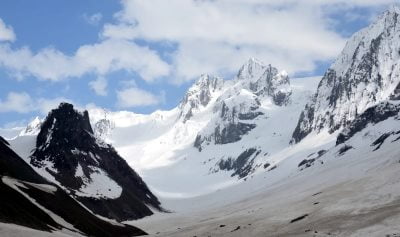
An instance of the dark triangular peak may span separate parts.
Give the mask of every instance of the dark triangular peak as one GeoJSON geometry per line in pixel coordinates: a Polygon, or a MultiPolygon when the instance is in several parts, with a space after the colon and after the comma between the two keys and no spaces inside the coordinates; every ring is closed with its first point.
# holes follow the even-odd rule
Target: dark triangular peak
{"type": "Polygon", "coordinates": [[[81,179],[75,177],[76,169],[78,166],[79,162],[94,166],[98,164],[93,158],[84,156],[80,157],[74,154],[74,151],[89,151],[96,146],[96,141],[89,120],[89,116],[87,111],[81,113],[75,110],[71,104],[65,103],[61,103],[58,108],[51,111],[43,123],[41,130],[37,137],[36,148],[31,158],[31,164],[36,167],[44,167],[59,182],[69,188],[76,189],[82,185],[81,179]]]}
{"type": "Polygon", "coordinates": [[[88,111],[80,112],[74,109],[73,105],[63,102],[58,108],[51,111],[43,123],[42,128],[37,138],[36,149],[31,157],[31,164],[46,175],[67,189],[79,200],[95,213],[120,221],[124,220],[141,218],[153,214],[148,206],[161,210],[160,203],[141,178],[116,151],[111,145],[106,144],[94,135],[89,120],[88,111]]]}
{"type": "Polygon", "coordinates": [[[55,139],[59,142],[63,143],[59,145],[67,145],[71,146],[75,143],[91,140],[87,139],[93,135],[93,131],[90,124],[88,112],[86,110],[82,113],[75,110],[72,104],[65,103],[61,103],[58,108],[51,111],[43,123],[41,130],[37,138],[37,144],[36,142],[38,148],[45,149],[45,145],[50,145],[51,139],[55,139]],[[64,139],[65,137],[69,137],[69,140],[64,139]]]}
{"type": "Polygon", "coordinates": [[[45,179],[37,173],[9,147],[7,141],[0,136],[0,222],[10,223],[49,232],[57,230],[68,229],[79,234],[83,233],[89,236],[134,236],[146,234],[143,231],[132,226],[124,225],[114,225],[97,217],[83,207],[66,193],[63,189],[45,179]],[[62,222],[50,215],[45,210],[50,211],[63,219],[62,222]],[[77,230],[72,230],[70,226],[72,226],[77,230]],[[65,225],[66,222],[72,225],[65,225]]]}

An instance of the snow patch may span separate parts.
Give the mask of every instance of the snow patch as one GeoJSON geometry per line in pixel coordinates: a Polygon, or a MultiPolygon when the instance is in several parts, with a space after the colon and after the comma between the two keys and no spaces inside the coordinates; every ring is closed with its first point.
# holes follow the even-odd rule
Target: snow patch
{"type": "Polygon", "coordinates": [[[75,194],[82,197],[104,198],[105,199],[114,199],[119,198],[122,192],[122,188],[113,180],[109,177],[105,171],[99,168],[92,166],[87,167],[92,170],[90,177],[86,177],[83,173],[82,168],[79,164],[75,176],[81,174],[84,184],[75,194]]]}

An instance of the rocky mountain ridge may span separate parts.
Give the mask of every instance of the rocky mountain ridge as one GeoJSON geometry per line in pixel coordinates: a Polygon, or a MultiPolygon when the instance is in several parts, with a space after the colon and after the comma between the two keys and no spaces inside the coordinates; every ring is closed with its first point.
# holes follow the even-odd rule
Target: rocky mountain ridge
{"type": "Polygon", "coordinates": [[[379,17],[376,22],[352,36],[341,54],[323,77],[319,85],[316,93],[311,102],[307,104],[299,119],[298,124],[293,134],[292,142],[296,143],[300,141],[310,133],[326,130],[332,133],[344,127],[367,109],[384,101],[390,99],[395,90],[399,87],[400,79],[400,45],[398,39],[400,36],[400,8],[397,6],[393,6],[379,17]]]}

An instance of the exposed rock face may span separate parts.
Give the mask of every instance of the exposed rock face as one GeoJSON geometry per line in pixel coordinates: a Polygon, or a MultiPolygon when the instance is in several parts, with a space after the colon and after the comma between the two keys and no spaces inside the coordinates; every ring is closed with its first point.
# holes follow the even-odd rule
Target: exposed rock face
{"type": "Polygon", "coordinates": [[[226,160],[221,160],[218,164],[220,170],[233,171],[234,171],[231,175],[232,177],[237,176],[240,178],[243,178],[247,176],[254,171],[254,159],[258,156],[261,151],[260,151],[255,148],[251,148],[246,150],[242,153],[235,159],[229,158],[226,160]]]}
{"type": "Polygon", "coordinates": [[[248,89],[258,96],[268,96],[272,97],[275,104],[280,106],[288,103],[292,92],[291,91],[289,78],[286,72],[280,72],[275,68],[270,65],[266,66],[257,60],[252,57],[247,63],[243,65],[239,71],[237,76],[237,80],[242,81],[243,88],[248,89]]]}
{"type": "Polygon", "coordinates": [[[143,231],[132,226],[124,225],[114,225],[95,216],[83,207],[58,186],[46,180],[38,174],[24,161],[13,151],[9,148],[8,144],[4,139],[0,137],[0,218],[0,222],[10,223],[24,226],[39,230],[51,232],[55,230],[67,229],[80,235],[85,234],[89,236],[134,236],[146,234],[143,231]],[[58,219],[55,219],[38,206],[38,204],[48,210],[65,220],[60,223],[58,219]],[[65,225],[65,221],[71,225],[65,225]]]}
{"type": "Polygon", "coordinates": [[[111,132],[115,127],[115,126],[114,122],[106,118],[102,118],[104,119],[101,119],[94,124],[94,133],[96,137],[101,139],[104,140],[111,132]]]}
{"type": "Polygon", "coordinates": [[[260,103],[255,95],[241,90],[233,95],[228,93],[218,99],[216,106],[214,108],[214,113],[218,115],[213,118],[206,128],[208,130],[203,130],[202,133],[197,135],[194,146],[200,150],[201,150],[203,145],[209,144],[212,142],[215,144],[223,144],[232,143],[240,140],[242,136],[246,134],[257,126],[250,121],[263,114],[259,109],[260,103]]]}
{"type": "Polygon", "coordinates": [[[277,106],[285,106],[290,100],[291,91],[289,78],[285,72],[278,73],[278,70],[270,65],[266,66],[255,59],[251,59],[242,66],[234,80],[225,82],[223,90],[213,105],[213,111],[214,115],[206,127],[197,135],[194,146],[201,151],[205,145],[213,144],[224,144],[233,143],[238,141],[256,127],[254,120],[264,114],[261,110],[261,100],[269,100],[277,106]]]}
{"type": "Polygon", "coordinates": [[[376,124],[387,119],[398,115],[400,111],[400,105],[396,104],[393,104],[389,102],[384,102],[377,105],[367,109],[365,112],[360,115],[345,127],[342,132],[338,136],[336,141],[336,145],[342,144],[351,138],[355,134],[361,131],[365,128],[370,124],[376,124]]]}
{"type": "Polygon", "coordinates": [[[189,89],[181,102],[179,106],[181,113],[179,117],[183,119],[183,123],[190,119],[195,111],[200,109],[206,107],[211,100],[213,96],[216,92],[221,90],[224,84],[223,79],[209,75],[202,75],[198,81],[189,89]]]}
{"type": "Polygon", "coordinates": [[[392,7],[391,9],[382,14],[375,23],[357,33],[350,39],[342,53],[336,61],[326,73],[322,79],[312,102],[306,106],[300,117],[297,127],[294,132],[292,142],[298,142],[310,133],[314,131],[318,132],[322,130],[327,130],[331,133],[341,129],[370,107],[389,99],[394,99],[398,95],[398,91],[400,80],[400,44],[398,39],[400,38],[400,9],[397,7],[392,7]]]}
{"type": "Polygon", "coordinates": [[[53,179],[68,190],[90,209],[97,214],[118,220],[136,219],[153,214],[147,205],[160,209],[160,203],[147,187],[143,181],[117,153],[113,147],[99,140],[93,133],[89,120],[88,111],[81,113],[75,110],[71,104],[62,103],[58,108],[50,112],[43,124],[40,132],[37,137],[36,148],[31,157],[30,163],[42,171],[48,178],[53,179]]]}

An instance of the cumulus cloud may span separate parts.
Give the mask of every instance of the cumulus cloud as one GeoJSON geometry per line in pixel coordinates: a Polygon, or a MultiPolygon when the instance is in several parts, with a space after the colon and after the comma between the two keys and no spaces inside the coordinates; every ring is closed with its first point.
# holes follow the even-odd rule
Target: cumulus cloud
{"type": "Polygon", "coordinates": [[[117,91],[117,107],[122,108],[128,108],[139,107],[150,106],[159,104],[164,101],[164,96],[163,94],[159,95],[156,95],[150,92],[141,89],[137,87],[133,84],[130,85],[132,86],[117,91]]]}
{"type": "Polygon", "coordinates": [[[89,83],[90,88],[98,95],[102,96],[106,96],[107,94],[107,83],[108,85],[106,78],[102,77],[100,77],[95,80],[90,82],[89,83]]]}
{"type": "Polygon", "coordinates": [[[0,19],[0,41],[15,41],[16,37],[14,32],[11,26],[7,26],[1,18],[0,19]]]}
{"type": "MultiPolygon", "coordinates": [[[[235,72],[245,60],[251,57],[256,57],[265,62],[293,73],[314,70],[318,62],[334,59],[343,47],[347,38],[334,30],[334,21],[331,17],[332,13],[349,13],[354,7],[369,7],[386,6],[396,0],[301,0],[217,0],[169,0],[122,0],[122,10],[115,14],[115,22],[104,25],[98,42],[81,46],[73,53],[68,55],[55,48],[49,47],[34,52],[27,47],[15,48],[9,43],[0,43],[0,65],[8,70],[15,78],[20,79],[31,76],[44,80],[58,81],[63,79],[93,74],[100,78],[110,73],[122,70],[138,74],[143,80],[150,81],[166,77],[176,83],[194,79],[203,73],[211,73],[219,75],[235,72]],[[167,53],[168,61],[164,59],[165,53],[160,45],[171,42],[177,49],[167,53]],[[153,48],[145,46],[150,44],[153,48]]],[[[0,19],[0,41],[12,41],[16,38],[13,30],[0,19]]],[[[103,17],[100,13],[84,16],[89,23],[99,24],[103,17]]],[[[105,93],[98,81],[90,84],[92,90],[96,84],[100,95],[105,93]]],[[[357,16],[346,14],[351,19],[357,16]]]]}
{"type": "Polygon", "coordinates": [[[31,112],[34,106],[32,102],[32,99],[29,94],[28,94],[24,92],[20,93],[16,92],[9,92],[6,99],[4,101],[0,100],[0,112],[11,112],[26,113],[31,112]]]}
{"type": "Polygon", "coordinates": [[[9,92],[7,96],[4,100],[0,100],[0,113],[13,112],[24,114],[25,113],[35,112],[39,112],[43,115],[46,115],[50,110],[55,108],[62,102],[66,102],[73,103],[73,101],[69,99],[62,97],[58,97],[50,99],[46,98],[40,98],[36,99],[31,97],[28,93],[24,92],[9,92]]]}
{"type": "Polygon", "coordinates": [[[84,14],[83,17],[86,22],[92,25],[98,25],[102,19],[103,17],[104,16],[100,13],[96,13],[92,15],[90,15],[84,14]]]}
{"type": "Polygon", "coordinates": [[[158,0],[122,0],[123,8],[116,16],[118,23],[105,25],[102,34],[105,38],[123,39],[127,40],[141,39],[153,42],[162,42],[169,41],[177,43],[178,49],[172,54],[172,62],[174,70],[174,78],[180,80],[189,80],[203,73],[215,73],[219,74],[229,71],[235,71],[248,57],[258,57],[264,62],[273,64],[291,72],[312,71],[318,61],[330,60],[336,57],[345,44],[346,39],[332,29],[332,21],[328,15],[338,9],[357,7],[368,7],[392,3],[393,0],[372,1],[356,0],[306,0],[302,1],[292,0],[220,0],[216,1],[200,0],[187,1],[175,0],[168,1],[158,0]]]}
{"type": "Polygon", "coordinates": [[[96,44],[82,46],[71,56],[66,55],[62,52],[54,48],[45,48],[34,54],[30,49],[26,47],[18,49],[13,49],[9,44],[0,44],[0,65],[6,68],[16,77],[20,79],[27,76],[33,76],[40,79],[56,81],[72,77],[80,77],[88,73],[93,73],[101,76],[114,71],[123,70],[138,73],[144,80],[151,81],[158,77],[168,75],[169,71],[169,65],[162,60],[156,52],[146,47],[139,46],[135,43],[124,40],[108,39],[96,44]]]}

